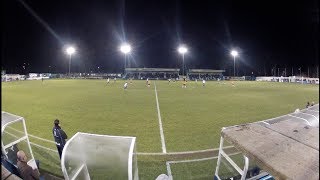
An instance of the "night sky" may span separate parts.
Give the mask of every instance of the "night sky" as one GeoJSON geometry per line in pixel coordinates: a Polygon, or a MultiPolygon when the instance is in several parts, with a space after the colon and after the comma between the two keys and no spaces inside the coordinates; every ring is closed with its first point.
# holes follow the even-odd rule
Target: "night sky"
{"type": "Polygon", "coordinates": [[[178,45],[182,43],[186,45],[189,51],[185,56],[186,68],[225,69],[227,75],[233,71],[233,59],[229,52],[233,47],[239,51],[240,55],[236,60],[239,75],[247,75],[253,72],[257,75],[271,75],[271,67],[288,69],[302,67],[302,71],[318,66],[319,20],[318,0],[284,1],[275,1],[271,0],[261,1],[234,1],[226,0],[222,1],[204,0],[185,1],[179,0],[166,1],[136,0],[110,0],[100,1],[90,0],[86,1],[76,0],[61,1],[55,0],[38,1],[34,0],[2,0],[2,41],[1,48],[2,68],[9,73],[49,72],[54,73],[67,73],[69,57],[63,52],[66,45],[71,44],[76,47],[77,53],[72,56],[71,72],[123,72],[124,55],[119,51],[119,47],[122,42],[129,42],[134,49],[130,57],[133,67],[181,68],[182,57],[177,52],[178,45]]]}

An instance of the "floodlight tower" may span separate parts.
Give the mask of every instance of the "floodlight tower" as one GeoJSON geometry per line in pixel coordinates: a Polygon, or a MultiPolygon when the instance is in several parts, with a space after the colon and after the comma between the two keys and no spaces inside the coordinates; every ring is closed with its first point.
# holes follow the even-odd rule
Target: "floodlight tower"
{"type": "Polygon", "coordinates": [[[184,54],[188,52],[188,49],[184,46],[182,45],[178,47],[178,51],[181,55],[182,53],[183,61],[183,74],[182,75],[184,76],[185,67],[184,62],[184,54]]]}
{"type": "Polygon", "coordinates": [[[234,62],[234,78],[235,76],[235,57],[238,56],[238,52],[234,50],[232,50],[230,54],[233,56],[234,62]]]}
{"type": "Polygon", "coordinates": [[[70,74],[70,69],[72,54],[76,53],[75,52],[75,48],[71,46],[70,46],[66,48],[66,52],[69,56],[69,76],[70,74]]]}
{"type": "Polygon", "coordinates": [[[125,57],[124,64],[124,72],[126,68],[126,64],[127,54],[129,54],[131,51],[131,46],[129,44],[125,43],[121,45],[120,48],[120,50],[123,54],[124,52],[125,57]]]}

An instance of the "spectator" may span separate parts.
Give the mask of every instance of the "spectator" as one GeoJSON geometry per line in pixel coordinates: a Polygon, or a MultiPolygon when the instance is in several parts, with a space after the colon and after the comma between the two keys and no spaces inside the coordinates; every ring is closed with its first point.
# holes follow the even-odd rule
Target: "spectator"
{"type": "Polygon", "coordinates": [[[310,103],[308,101],[306,107],[306,108],[310,107],[310,103]]]}
{"type": "Polygon", "coordinates": [[[27,164],[27,157],[23,151],[21,150],[17,152],[17,164],[20,175],[21,176],[23,180],[38,180],[40,179],[40,175],[37,169],[32,169],[32,167],[27,164]]]}
{"type": "Polygon", "coordinates": [[[19,150],[17,146],[17,144],[15,144],[10,148],[8,148],[8,151],[7,156],[10,161],[12,161],[12,164],[17,164],[17,158],[18,160],[17,155],[17,153],[19,150]]]}
{"type": "Polygon", "coordinates": [[[60,124],[58,119],[57,118],[54,122],[53,132],[54,140],[55,140],[59,155],[60,159],[61,159],[62,152],[64,147],[66,143],[67,136],[65,132],[61,129],[60,124]]]}

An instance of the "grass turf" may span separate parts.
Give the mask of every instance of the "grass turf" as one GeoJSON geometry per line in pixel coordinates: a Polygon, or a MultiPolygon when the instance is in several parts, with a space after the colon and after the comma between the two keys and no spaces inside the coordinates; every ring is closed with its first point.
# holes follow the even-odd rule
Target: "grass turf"
{"type": "MultiPolygon", "coordinates": [[[[169,152],[199,150],[218,147],[221,127],[267,119],[292,112],[297,108],[304,108],[307,101],[319,103],[319,85],[309,85],[282,83],[260,82],[235,82],[235,87],[228,82],[207,82],[204,88],[201,83],[188,82],[186,89],[181,88],[181,82],[151,81],[151,87],[145,87],[145,81],[133,81],[127,90],[123,89],[124,81],[111,82],[108,86],[105,80],[62,80],[28,81],[21,81],[2,83],[2,110],[25,117],[28,133],[53,141],[52,132],[53,120],[57,118],[61,120],[61,125],[70,138],[77,132],[83,132],[101,134],[129,136],[137,136],[137,152],[161,152],[161,144],[154,86],[156,83],[167,151],[169,152]]],[[[142,169],[152,169],[152,171],[165,173],[165,161],[147,161],[149,157],[138,158],[140,179],[154,179],[154,173],[142,169]],[[154,162],[155,166],[149,164],[154,162]]],[[[35,156],[42,156],[44,162],[46,157],[37,152],[35,156]]],[[[42,145],[49,147],[47,143],[43,142],[42,145]]],[[[35,143],[42,144],[35,139],[35,143]]],[[[50,162],[45,164],[50,167],[50,162]]]]}

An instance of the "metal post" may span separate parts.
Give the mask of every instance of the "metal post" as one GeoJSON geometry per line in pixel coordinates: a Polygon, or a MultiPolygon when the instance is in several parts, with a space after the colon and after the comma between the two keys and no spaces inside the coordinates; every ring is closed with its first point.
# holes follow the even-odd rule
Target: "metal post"
{"type": "Polygon", "coordinates": [[[308,79],[310,77],[309,74],[309,66],[308,69],[308,79]]]}
{"type": "Polygon", "coordinates": [[[285,78],[286,76],[286,67],[285,69],[285,78]]]}
{"type": "Polygon", "coordinates": [[[184,53],[182,54],[183,58],[183,74],[182,74],[184,77],[184,67],[185,69],[184,64],[184,53]]]}
{"type": "Polygon", "coordinates": [[[300,72],[301,83],[303,84],[303,79],[301,71],[301,67],[299,68],[300,72]]]}
{"type": "Polygon", "coordinates": [[[72,55],[70,53],[69,64],[69,77],[70,75],[70,71],[71,59],[72,55]]]}
{"type": "Polygon", "coordinates": [[[221,151],[223,151],[223,145],[224,139],[221,135],[220,142],[220,143],[218,155],[217,166],[216,167],[215,176],[219,176],[219,171],[221,160],[221,151]]]}
{"type": "Polygon", "coordinates": [[[299,68],[300,72],[300,77],[302,77],[301,68],[302,67],[299,68]]]}
{"type": "Polygon", "coordinates": [[[292,77],[293,75],[293,66],[292,68],[292,77]]]}
{"type": "Polygon", "coordinates": [[[245,156],[243,156],[244,158],[245,163],[243,171],[243,174],[241,174],[241,180],[245,180],[246,178],[247,173],[249,165],[249,159],[245,156]]]}
{"type": "Polygon", "coordinates": [[[126,65],[126,55],[125,53],[124,66],[124,71],[125,73],[126,65]]]}
{"type": "Polygon", "coordinates": [[[278,78],[279,76],[279,67],[278,69],[278,78]]]}
{"type": "Polygon", "coordinates": [[[235,76],[235,56],[233,56],[234,58],[234,78],[235,76]]]}

